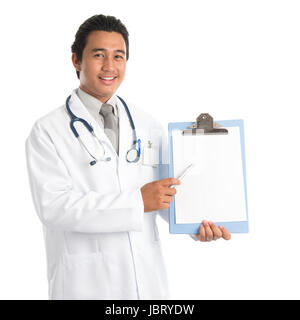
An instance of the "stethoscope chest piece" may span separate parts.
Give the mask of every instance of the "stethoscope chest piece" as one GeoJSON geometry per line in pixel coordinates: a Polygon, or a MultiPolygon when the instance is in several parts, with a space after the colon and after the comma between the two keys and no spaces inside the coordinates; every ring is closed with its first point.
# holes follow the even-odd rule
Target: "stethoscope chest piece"
{"type": "Polygon", "coordinates": [[[133,149],[128,150],[126,157],[127,161],[131,163],[137,162],[139,160],[140,156],[138,150],[135,148],[131,148],[133,149]]]}
{"type": "Polygon", "coordinates": [[[141,141],[140,139],[136,140],[136,136],[135,129],[134,130],[134,138],[135,136],[133,147],[127,151],[126,158],[127,162],[131,163],[135,163],[139,161],[140,160],[141,150],[141,141]]]}

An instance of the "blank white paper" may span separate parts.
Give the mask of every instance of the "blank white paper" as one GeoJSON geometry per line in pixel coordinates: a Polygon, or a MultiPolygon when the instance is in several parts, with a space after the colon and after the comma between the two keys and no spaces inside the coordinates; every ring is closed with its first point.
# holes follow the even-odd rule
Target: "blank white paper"
{"type": "Polygon", "coordinates": [[[245,200],[244,181],[239,127],[228,128],[228,135],[209,135],[183,136],[180,130],[174,130],[172,134],[173,146],[173,155],[174,177],[177,177],[192,163],[196,164],[195,168],[190,171],[183,179],[180,186],[176,187],[177,193],[175,196],[175,219],[177,224],[184,223],[199,223],[203,220],[210,220],[214,222],[223,222],[246,221],[247,219],[245,200]]]}

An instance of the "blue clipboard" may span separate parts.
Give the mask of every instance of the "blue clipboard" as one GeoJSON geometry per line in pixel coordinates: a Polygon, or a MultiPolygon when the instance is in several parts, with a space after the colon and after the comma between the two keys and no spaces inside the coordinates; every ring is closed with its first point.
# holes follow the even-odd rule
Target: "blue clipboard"
{"type": "MultiPolygon", "coordinates": [[[[243,120],[225,120],[221,121],[216,122],[221,125],[225,128],[234,127],[239,127],[240,133],[240,142],[242,158],[243,177],[244,183],[244,188],[246,211],[246,221],[222,222],[216,222],[216,226],[222,225],[226,228],[232,233],[246,233],[249,231],[248,220],[248,211],[247,192],[246,175],[245,152],[244,133],[244,129],[243,120]]],[[[175,196],[174,199],[170,204],[169,211],[169,232],[172,234],[196,234],[199,232],[199,228],[201,224],[201,220],[199,223],[187,224],[176,224],[175,216],[176,204],[175,196]]],[[[194,123],[192,122],[177,122],[175,123],[169,123],[168,126],[169,150],[169,177],[174,177],[173,151],[172,130],[185,130],[194,123]]]]}

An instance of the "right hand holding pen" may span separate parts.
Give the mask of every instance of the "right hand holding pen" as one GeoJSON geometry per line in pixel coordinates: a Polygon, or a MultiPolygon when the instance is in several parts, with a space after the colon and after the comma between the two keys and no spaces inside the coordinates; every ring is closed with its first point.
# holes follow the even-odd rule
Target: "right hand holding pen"
{"type": "Polygon", "coordinates": [[[145,184],[141,189],[142,196],[144,204],[144,212],[149,212],[169,208],[169,204],[173,201],[173,197],[176,193],[176,189],[171,187],[173,185],[179,185],[180,181],[175,178],[166,178],[149,183],[145,184]]]}

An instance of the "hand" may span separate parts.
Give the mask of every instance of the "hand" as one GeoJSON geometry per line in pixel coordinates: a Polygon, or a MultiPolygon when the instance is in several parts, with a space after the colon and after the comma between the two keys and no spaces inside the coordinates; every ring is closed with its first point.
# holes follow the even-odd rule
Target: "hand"
{"type": "Polygon", "coordinates": [[[175,178],[168,178],[160,180],[145,184],[141,189],[142,196],[144,204],[144,212],[149,212],[169,208],[169,204],[173,201],[173,197],[176,193],[176,189],[169,186],[174,185],[179,185],[180,181],[175,178]]]}
{"type": "Polygon", "coordinates": [[[213,222],[209,222],[205,220],[203,220],[199,230],[199,234],[195,235],[197,239],[203,242],[208,242],[212,240],[216,240],[222,237],[222,238],[226,240],[230,240],[231,236],[230,232],[224,227],[222,226],[217,227],[213,222]]]}

